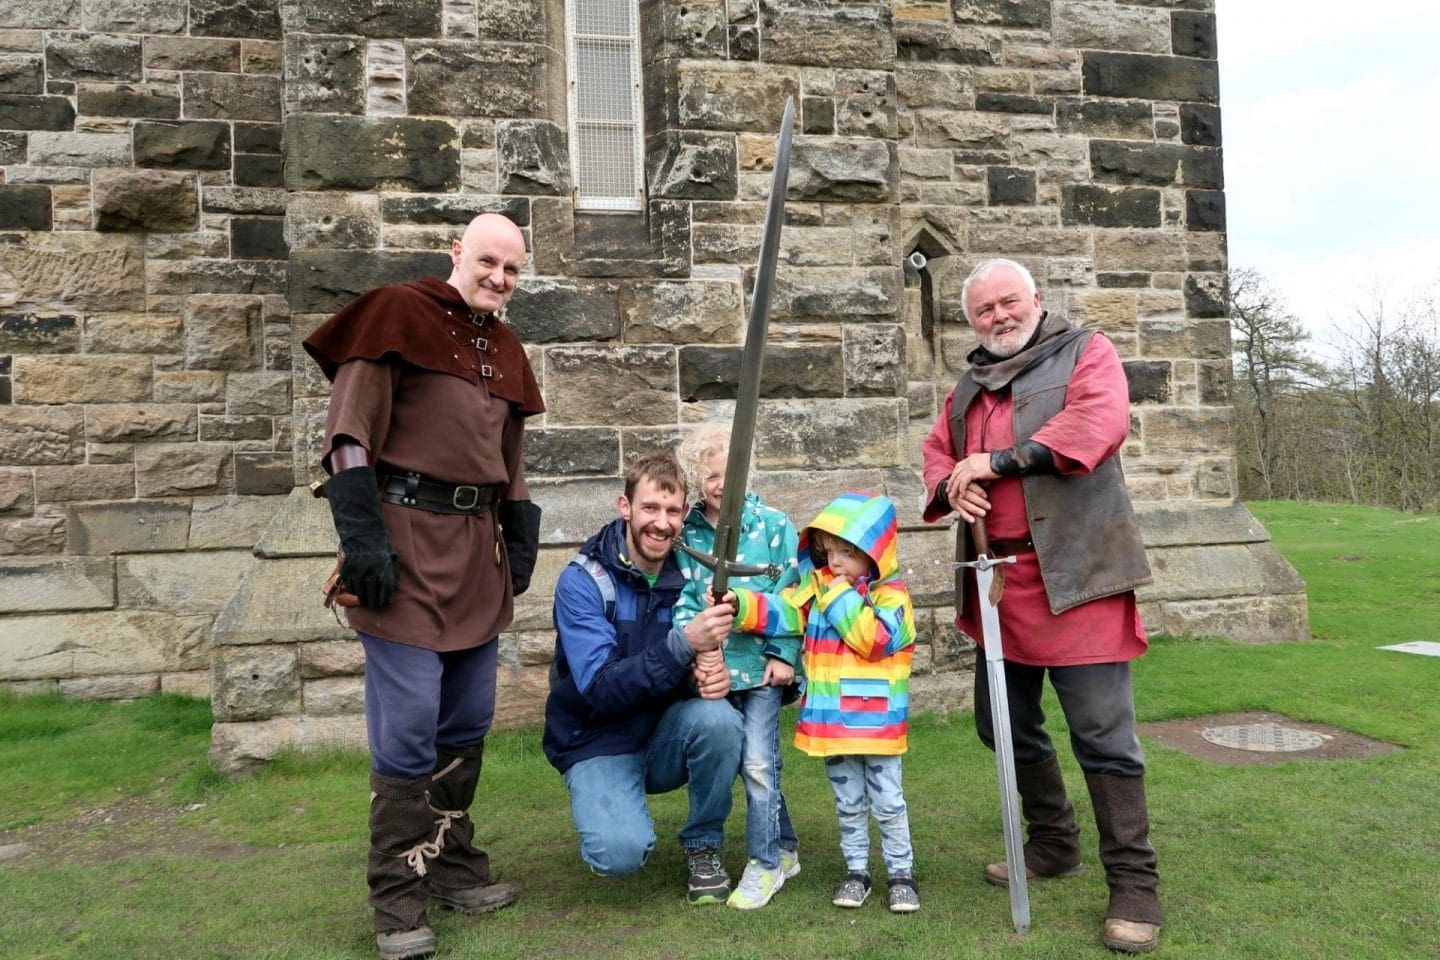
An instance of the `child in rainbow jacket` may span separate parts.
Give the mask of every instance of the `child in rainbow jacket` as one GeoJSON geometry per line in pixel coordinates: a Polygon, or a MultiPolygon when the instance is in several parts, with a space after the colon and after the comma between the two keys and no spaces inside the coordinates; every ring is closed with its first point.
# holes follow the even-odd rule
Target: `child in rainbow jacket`
{"type": "Polygon", "coordinates": [[[735,589],[736,630],[772,637],[803,635],[803,659],[806,682],[798,717],[794,744],[806,754],[823,758],[836,800],[841,850],[848,871],[831,902],[840,907],[859,908],[870,894],[868,812],[877,820],[888,879],[890,911],[911,912],[919,908],[906,804],[901,783],[901,757],[907,749],[908,685],[915,632],[912,601],[900,575],[897,553],[897,515],[893,503],[885,496],[851,492],[837,497],[800,533],[798,549],[799,583],[774,594],[735,589]]]}

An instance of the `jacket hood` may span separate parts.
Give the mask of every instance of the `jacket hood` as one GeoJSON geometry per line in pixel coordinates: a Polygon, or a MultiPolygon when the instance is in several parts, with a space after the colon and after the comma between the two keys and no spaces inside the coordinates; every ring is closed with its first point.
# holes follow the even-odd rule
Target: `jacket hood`
{"type": "MultiPolygon", "coordinates": [[[[428,276],[403,284],[449,308],[456,308],[465,311],[467,315],[474,315],[460,293],[445,280],[435,275],[428,276]]],[[[488,321],[494,318],[494,314],[485,314],[484,319],[488,321]]]]}
{"type": "Polygon", "coordinates": [[[832,500],[799,535],[799,563],[802,577],[808,576],[816,567],[811,548],[813,530],[822,530],[842,538],[863,550],[871,559],[877,572],[875,582],[889,580],[899,573],[897,548],[898,518],[893,502],[883,495],[860,492],[848,492],[832,500]]]}

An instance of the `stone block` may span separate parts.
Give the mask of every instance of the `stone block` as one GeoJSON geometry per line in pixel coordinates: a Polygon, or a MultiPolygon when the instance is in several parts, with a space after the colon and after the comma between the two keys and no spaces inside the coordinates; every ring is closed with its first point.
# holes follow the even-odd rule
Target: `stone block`
{"type": "Polygon", "coordinates": [[[1208,320],[1194,319],[1188,321],[1162,319],[1143,321],[1140,325],[1140,351],[1143,356],[1195,359],[1216,359],[1228,357],[1231,352],[1230,327],[1227,320],[1215,319],[1208,320]]]}
{"type": "Polygon", "coordinates": [[[868,139],[822,138],[799,137],[794,143],[786,198],[794,200],[837,201],[866,203],[893,202],[898,198],[899,172],[898,152],[895,144],[868,139]]]}
{"type": "Polygon", "coordinates": [[[103,611],[13,616],[5,619],[6,629],[0,632],[0,680],[18,680],[148,674],[174,669],[188,669],[181,665],[193,661],[196,650],[203,650],[209,617],[181,617],[155,612],[111,610],[103,611]]]}
{"type": "Polygon", "coordinates": [[[231,482],[231,451],[229,445],[156,444],[135,449],[137,496],[145,497],[185,496],[228,492],[231,482]]]}
{"type": "Polygon", "coordinates": [[[133,501],[126,503],[71,504],[66,511],[66,553],[76,555],[93,555],[186,550],[191,508],[186,503],[133,501]]]}
{"type": "Polygon", "coordinates": [[[382,284],[413,280],[427,275],[448,276],[450,271],[449,252],[367,251],[304,251],[294,251],[290,259],[289,270],[291,309],[297,313],[330,314],[361,294],[382,284]]]}
{"type": "Polygon", "coordinates": [[[759,469],[819,469],[845,467],[882,467],[905,461],[909,454],[903,399],[827,399],[820,400],[775,400],[762,402],[757,429],[755,463],[759,469]]]}
{"type": "Polygon", "coordinates": [[[266,154],[262,155],[242,154],[236,153],[234,160],[233,178],[238,186],[273,187],[284,187],[283,157],[266,154]]]}
{"type": "Polygon", "coordinates": [[[290,376],[283,372],[268,371],[252,373],[234,374],[227,379],[226,390],[226,412],[235,415],[284,415],[290,412],[290,376]]]}
{"type": "Polygon", "coordinates": [[[880,70],[894,64],[896,52],[890,5],[886,3],[789,0],[777,0],[761,5],[760,56],[765,62],[817,66],[845,67],[861,64],[880,70]]]}
{"type": "Polygon", "coordinates": [[[276,123],[235,123],[234,128],[233,141],[235,150],[242,153],[261,154],[281,154],[283,125],[276,123]]]}
{"type": "Polygon", "coordinates": [[[356,639],[302,643],[297,645],[301,677],[305,680],[339,677],[354,677],[363,674],[365,661],[363,645],[356,639]]]}
{"type": "Polygon", "coordinates": [[[287,114],[310,113],[364,114],[365,109],[365,43],[353,36],[321,36],[297,34],[287,37],[284,48],[284,106],[287,114]]]}
{"type": "Polygon", "coordinates": [[[198,205],[196,180],[193,174],[144,169],[97,172],[92,180],[96,230],[133,231],[192,231],[197,225],[198,205]]]}
{"type": "Polygon", "coordinates": [[[988,202],[993,206],[1012,205],[1030,206],[1036,204],[1036,171],[1012,167],[992,166],[986,169],[988,202]]]}
{"type": "Polygon", "coordinates": [[[162,673],[159,678],[161,693],[189,696],[200,699],[209,699],[211,695],[211,683],[212,673],[207,665],[207,669],[191,671],[162,673]]]}
{"type": "Polygon", "coordinates": [[[394,0],[335,0],[335,2],[306,2],[281,5],[281,14],[285,31],[293,33],[329,34],[354,34],[374,38],[410,38],[439,36],[441,31],[441,3],[436,0],[422,0],[418,2],[398,2],[394,0]]]}
{"type": "Polygon", "coordinates": [[[1210,275],[1190,274],[1185,277],[1184,293],[1186,312],[1191,318],[1215,318],[1228,316],[1226,282],[1223,274],[1210,275]]]}
{"type": "Polygon", "coordinates": [[[249,569],[257,562],[248,549],[219,551],[139,554],[115,559],[115,587],[120,607],[124,609],[158,610],[172,613],[211,616],[224,607],[249,569]]]}
{"type": "Polygon", "coordinates": [[[26,463],[82,463],[85,458],[85,407],[26,407],[0,404],[0,462],[14,466],[26,463]]]}
{"type": "Polygon", "coordinates": [[[915,112],[915,146],[936,147],[973,151],[979,154],[993,154],[999,157],[1006,151],[1010,137],[1010,125],[1007,117],[970,111],[948,110],[924,110],[915,112]]]}
{"type": "Polygon", "coordinates": [[[956,23],[970,23],[1017,28],[1049,29],[1051,25],[1051,3],[1047,0],[953,0],[952,7],[956,23]]]}
{"type": "Polygon", "coordinates": [[[1118,229],[1100,233],[1095,237],[1094,248],[1096,270],[1103,271],[1184,272],[1189,264],[1184,235],[1148,229],[1118,229]]]}
{"type": "MultiPolygon", "coordinates": [[[[76,315],[47,312],[0,314],[0,353],[75,353],[80,345],[80,324],[76,315]]],[[[3,373],[14,373],[7,356],[7,366],[3,373]]]]}
{"type": "Polygon", "coordinates": [[[1082,87],[1085,94],[1093,96],[1172,101],[1195,101],[1211,104],[1218,103],[1218,70],[1215,62],[1181,57],[1084,51],[1082,68],[1082,87]]]}
{"type": "Polygon", "coordinates": [[[501,120],[496,125],[496,145],[499,173],[500,193],[564,195],[570,188],[570,162],[566,132],[560,125],[548,120],[501,120]]]}
{"type": "MultiPolygon", "coordinates": [[[[28,157],[28,137],[25,133],[17,131],[0,131],[0,163],[7,164],[25,164],[28,157]]],[[[0,103],[0,112],[4,111],[3,103],[0,103]]]]}
{"type": "Polygon", "coordinates": [[[980,93],[976,95],[975,109],[981,111],[1015,114],[1034,114],[1048,117],[1052,115],[1055,107],[1055,101],[1051,98],[1002,93],[980,93]]]}
{"type": "Polygon", "coordinates": [[[1218,106],[1192,103],[1180,104],[1181,138],[1184,143],[1199,146],[1218,147],[1222,145],[1221,113],[1218,106]]]}
{"type": "Polygon", "coordinates": [[[28,556],[60,553],[63,549],[65,541],[65,522],[63,517],[42,516],[19,518],[7,521],[0,521],[0,555],[28,556]]]}
{"type": "Polygon", "coordinates": [[[1147,403],[1168,403],[1172,397],[1171,365],[1170,361],[1150,361],[1140,360],[1124,362],[1124,368],[1127,379],[1129,394],[1129,400],[1132,405],[1147,403]]]}
{"type": "Polygon", "coordinates": [[[835,103],[833,99],[820,97],[803,97],[801,132],[807,135],[829,135],[835,133],[835,103]]]}
{"type": "Polygon", "coordinates": [[[287,493],[296,485],[293,458],[290,453],[246,452],[236,452],[235,457],[235,473],[236,493],[243,495],[282,495],[287,493]]]}
{"type": "Polygon", "coordinates": [[[1223,174],[1220,151],[1177,144],[1155,143],[1147,144],[1119,141],[1092,140],[1090,144],[1090,161],[1092,172],[1097,179],[1110,182],[1167,185],[1174,183],[1190,186],[1213,188],[1223,187],[1223,174]]]}
{"type": "Polygon", "coordinates": [[[11,130],[32,131],[68,131],[74,128],[75,110],[69,98],[64,96],[35,96],[8,94],[0,94],[0,128],[11,130]]]}
{"type": "Polygon", "coordinates": [[[249,74],[188,72],[183,75],[184,112],[187,118],[276,122],[281,120],[281,83],[278,77],[249,74]]]}
{"type": "Polygon", "coordinates": [[[399,194],[382,196],[380,210],[385,224],[438,224],[464,227],[478,214],[487,212],[500,213],[522,227],[529,226],[530,201],[524,197],[484,196],[470,194],[458,195],[416,195],[399,194]]]}
{"type": "Polygon", "coordinates": [[[1190,456],[1203,455],[1213,451],[1233,449],[1232,411],[1228,408],[1195,408],[1186,410],[1164,409],[1144,410],[1140,412],[1142,446],[1147,456],[1190,456]]]}
{"type": "Polygon", "coordinates": [[[0,184],[0,230],[50,230],[52,224],[51,201],[51,187],[39,184],[0,184]]]}
{"type": "Polygon", "coordinates": [[[289,253],[284,237],[284,221],[277,219],[251,218],[232,218],[230,223],[231,239],[231,256],[237,259],[285,260],[289,253]]]}
{"type": "Polygon", "coordinates": [[[457,126],[447,121],[404,117],[351,117],[301,114],[285,119],[286,185],[289,190],[454,190],[460,186],[460,161],[457,126]]]}
{"type": "Polygon", "coordinates": [[[532,202],[532,244],[535,254],[535,269],[538,274],[593,277],[683,277],[689,274],[691,245],[690,230],[690,203],[671,200],[650,200],[645,217],[630,217],[577,213],[569,200],[537,196],[532,202]]]}
{"type": "MultiPolygon", "coordinates": [[[[540,45],[510,45],[448,41],[412,40],[406,43],[406,105],[412,114],[452,117],[503,117],[555,119],[559,115],[561,88],[552,48],[540,45]]],[[[425,34],[405,34],[413,38],[425,34]]]]}
{"type": "Polygon", "coordinates": [[[378,198],[367,195],[311,193],[293,195],[285,210],[284,238],[291,249],[344,249],[371,250],[379,244],[381,222],[378,198]]]}
{"type": "Polygon", "coordinates": [[[16,357],[14,368],[16,399],[24,403],[43,404],[97,403],[115,401],[136,401],[149,399],[151,387],[152,363],[151,358],[111,355],[16,357]]]}
{"type": "Polygon", "coordinates": [[[71,29],[79,22],[81,11],[81,0],[8,0],[0,9],[0,28],[19,28],[29,31],[49,28],[58,29],[71,29]]]}
{"type": "Polygon", "coordinates": [[[1061,223],[1106,227],[1159,227],[1161,223],[1160,190],[1138,188],[1124,189],[1108,189],[1104,187],[1080,184],[1062,186],[1061,223]]]}
{"type": "Polygon", "coordinates": [[[777,273],[770,315],[776,319],[810,318],[832,320],[895,315],[898,311],[902,288],[901,271],[896,267],[841,268],[837,267],[789,268],[782,265],[777,273]]]}
{"type": "Polygon", "coordinates": [[[303,709],[306,715],[320,717],[354,714],[363,715],[365,704],[365,682],[363,677],[330,677],[304,681],[302,685],[302,695],[303,709]]]}
{"type": "Polygon", "coordinates": [[[158,371],[155,375],[154,394],[157,402],[188,403],[218,402],[223,401],[225,376],[224,372],[198,371],[158,371]]]}
{"type": "Polygon", "coordinates": [[[301,712],[302,704],[298,657],[294,646],[222,646],[215,648],[213,664],[213,711],[217,722],[264,719],[280,715],[293,715],[301,712]]]}
{"type": "Polygon", "coordinates": [[[269,449],[274,438],[274,426],[272,418],[263,416],[207,416],[201,415],[199,423],[199,438],[201,442],[244,441],[268,441],[261,445],[269,449]]]}
{"type": "Polygon", "coordinates": [[[1190,10],[1176,10],[1171,15],[1171,42],[1173,52],[1180,56],[1215,60],[1217,55],[1215,13],[1190,10]]]}
{"type": "Polygon", "coordinates": [[[137,39],[102,33],[68,33],[51,35],[46,45],[46,69],[48,80],[93,81],[140,81],[143,77],[141,42],[137,39]]]}
{"type": "Polygon", "coordinates": [[[906,365],[904,328],[895,324],[847,324],[844,329],[844,392],[847,397],[877,396],[892,397],[904,394],[906,365]]]}
{"type": "Polygon", "coordinates": [[[322,606],[321,587],[335,564],[333,533],[329,555],[299,558],[271,559],[255,564],[215,621],[214,640],[217,646],[229,645],[294,644],[353,638],[353,631],[338,624],[330,611],[322,606]]]}
{"type": "Polygon", "coordinates": [[[286,717],[254,722],[232,722],[216,723],[212,729],[210,759],[215,768],[228,776],[235,776],[253,772],[281,752],[293,749],[306,750],[365,749],[367,743],[364,716],[345,715],[334,717],[286,717]]]}
{"type": "Polygon", "coordinates": [[[686,128],[722,131],[753,131],[773,135],[779,128],[786,99],[800,94],[798,73],[792,68],[768,64],[718,63],[706,61],[681,61],[678,66],[676,105],[678,125],[686,128]]]}
{"type": "Polygon", "coordinates": [[[1056,44],[1069,48],[1122,51],[1139,53],[1166,54],[1171,52],[1171,18],[1167,11],[1097,2],[1064,2],[1055,4],[1054,37],[1056,44]]]}
{"type": "Polygon", "coordinates": [[[198,369],[223,370],[239,370],[252,369],[258,364],[258,349],[262,323],[262,307],[259,298],[246,296],[207,296],[187,297],[185,321],[185,353],[187,366],[198,369]]]}
{"type": "Polygon", "coordinates": [[[651,196],[669,198],[699,200],[733,200],[736,196],[738,179],[735,137],[727,134],[713,134],[696,131],[666,130],[648,138],[646,152],[647,179],[651,196]]]}
{"type": "Polygon", "coordinates": [[[0,558],[0,613],[7,614],[69,611],[113,608],[115,604],[114,560],[107,557],[55,557],[51,558],[0,558]]]}
{"type": "Polygon", "coordinates": [[[1153,107],[1150,103],[1142,101],[1106,100],[1061,100],[1057,106],[1057,130],[1061,133],[1118,139],[1151,140],[1154,135],[1153,107]]]}
{"type": "Polygon", "coordinates": [[[948,66],[992,66],[1000,63],[1000,41],[993,34],[970,27],[957,27],[949,23],[909,21],[895,22],[897,53],[897,78],[903,99],[912,106],[943,106],[954,107],[966,103],[962,98],[946,99],[941,92],[922,95],[927,102],[918,102],[910,96],[922,90],[923,84],[916,82],[924,75],[948,83],[966,83],[958,71],[942,70],[919,74],[912,73],[908,62],[915,62],[948,66]]]}
{"type": "Polygon", "coordinates": [[[0,468],[0,516],[29,514],[34,510],[34,491],[33,472],[29,470],[0,468]]]}
{"type": "Polygon", "coordinates": [[[186,0],[109,0],[83,4],[81,24],[84,30],[126,34],[176,34],[184,32],[186,24],[186,0]]]}
{"type": "Polygon", "coordinates": [[[540,667],[521,668],[501,667],[497,671],[495,724],[497,729],[512,729],[536,726],[543,723],[544,704],[549,691],[548,671],[540,667]]]}
{"type": "Polygon", "coordinates": [[[527,428],[525,435],[525,469],[527,476],[574,476],[587,474],[616,475],[620,466],[619,434],[613,427],[568,429],[562,428],[527,428]]]}
{"type": "MultiPolygon", "coordinates": [[[[646,4],[641,13],[643,24],[641,61],[708,58],[723,59],[727,57],[727,17],[725,0],[701,0],[680,5],[662,3],[646,4]]],[[[745,59],[737,56],[732,44],[729,54],[731,59],[745,59]]]]}
{"type": "Polygon", "coordinates": [[[1224,231],[1226,226],[1226,217],[1225,194],[1217,190],[1187,190],[1186,195],[1186,229],[1194,231],[1224,231]]]}
{"type": "Polygon", "coordinates": [[[231,167],[231,124],[215,120],[192,120],[175,122],[145,121],[136,123],[133,132],[134,161],[137,166],[208,170],[223,170],[231,167]]]}
{"type": "Polygon", "coordinates": [[[79,84],[78,100],[80,113],[87,116],[116,117],[132,117],[152,119],[177,119],[180,115],[180,97],[165,88],[135,84],[102,85],[98,84],[79,84]]]}
{"type": "MultiPolygon", "coordinates": [[[[766,352],[766,370],[760,389],[761,397],[778,398],[837,396],[843,389],[844,374],[841,350],[834,345],[769,346],[766,352]]],[[[684,401],[707,400],[734,400],[737,394],[742,347],[687,346],[681,348],[679,359],[680,398],[684,401]]]]}
{"type": "Polygon", "coordinates": [[[243,187],[207,186],[202,199],[203,209],[208,213],[250,214],[284,216],[288,194],[282,189],[243,187]]]}
{"type": "Polygon", "coordinates": [[[190,33],[195,36],[277,39],[281,39],[280,6],[279,0],[190,0],[190,33]]]}
{"type": "MultiPolygon", "coordinates": [[[[241,44],[236,40],[195,37],[147,36],[142,39],[144,68],[153,71],[188,71],[239,72],[241,44]]],[[[193,6],[203,7],[203,0],[193,6]]]]}
{"type": "Polygon", "coordinates": [[[188,543],[190,550],[213,550],[228,548],[252,549],[284,502],[284,498],[269,496],[227,496],[223,497],[198,497],[193,499],[188,543]]]}
{"type": "Polygon", "coordinates": [[[603,346],[591,347],[553,347],[545,352],[545,378],[547,397],[547,423],[552,425],[667,424],[676,422],[678,413],[674,391],[677,358],[673,349],[660,347],[603,346]],[[612,389],[615,383],[625,383],[625,391],[612,389]]]}
{"type": "MultiPolygon", "coordinates": [[[[530,483],[532,499],[542,505],[540,544],[545,545],[564,545],[570,548],[581,543],[616,516],[615,499],[623,490],[623,484],[615,477],[600,478],[541,480],[530,483]]],[[[535,581],[535,589],[539,589],[551,581],[535,581]]]]}
{"type": "Polygon", "coordinates": [[[129,165],[131,161],[131,139],[123,133],[96,133],[73,131],[37,131],[31,133],[29,139],[29,160],[32,165],[60,168],[86,168],[129,165]]]}
{"type": "Polygon", "coordinates": [[[62,678],[58,680],[58,691],[63,698],[79,700],[132,700],[152,695],[160,691],[160,677],[155,674],[131,674],[111,676],[62,678]]]}
{"type": "Polygon", "coordinates": [[[102,464],[93,463],[58,467],[37,467],[35,474],[35,494],[37,501],[51,503],[72,501],[129,499],[135,496],[134,467],[129,464],[102,464]]]}
{"type": "Polygon", "coordinates": [[[741,321],[741,298],[739,290],[734,283],[702,281],[633,281],[624,283],[620,290],[620,313],[626,343],[660,342],[677,343],[734,343],[740,339],[741,321]]]}

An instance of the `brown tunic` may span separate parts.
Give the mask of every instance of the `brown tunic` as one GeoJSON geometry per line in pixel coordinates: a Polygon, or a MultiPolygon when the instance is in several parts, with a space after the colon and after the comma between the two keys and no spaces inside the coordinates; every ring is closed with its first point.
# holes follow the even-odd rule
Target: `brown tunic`
{"type": "MultiPolygon", "coordinates": [[[[442,372],[411,365],[409,356],[392,347],[379,353],[384,359],[353,357],[326,355],[335,376],[321,461],[326,464],[338,437],[348,437],[365,446],[380,473],[415,470],[432,479],[449,483],[500,484],[504,500],[529,500],[522,459],[525,406],[540,406],[522,392],[518,402],[506,401],[472,361],[464,371],[442,372]]],[[[467,649],[488,643],[512,622],[513,601],[508,562],[492,510],[476,515],[444,515],[384,502],[381,510],[399,559],[398,585],[392,603],[383,609],[349,608],[348,615],[352,628],[383,639],[439,651],[467,649]]],[[[405,287],[406,316],[385,321],[411,327],[407,336],[413,340],[416,326],[432,327],[447,340],[441,359],[474,360],[476,346],[463,340],[494,333],[500,322],[490,317],[477,324],[449,285],[433,278],[405,287]],[[433,284],[450,293],[457,303],[414,294],[433,284]]],[[[519,356],[523,366],[506,386],[535,383],[521,349],[519,356]]],[[[316,331],[322,345],[335,342],[333,327],[327,340],[316,331]]],[[[325,326],[348,319],[344,310],[325,326]]],[[[373,326],[373,315],[360,320],[373,326]]],[[[500,329],[517,346],[513,334],[500,329]]]]}

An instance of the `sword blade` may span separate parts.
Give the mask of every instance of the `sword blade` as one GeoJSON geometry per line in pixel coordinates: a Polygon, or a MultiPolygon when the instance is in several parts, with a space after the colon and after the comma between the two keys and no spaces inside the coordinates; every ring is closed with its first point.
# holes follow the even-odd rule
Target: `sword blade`
{"type": "Polygon", "coordinates": [[[777,144],[772,187],[768,203],[749,315],[730,439],[719,518],[716,528],[714,594],[722,597],[727,588],[729,576],[728,562],[735,560],[740,516],[749,474],[771,298],[778,255],[790,158],[794,109],[793,98],[787,98],[777,144]]]}
{"type": "Polygon", "coordinates": [[[1008,886],[1013,926],[1017,933],[1027,933],[1030,923],[1030,914],[1013,747],[998,609],[989,598],[994,569],[977,568],[976,573],[995,749],[1009,882],[1008,886]]]}

